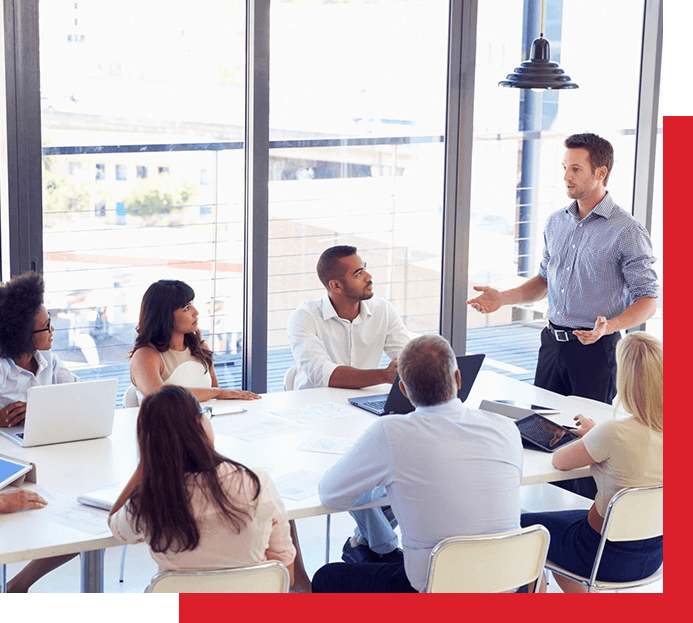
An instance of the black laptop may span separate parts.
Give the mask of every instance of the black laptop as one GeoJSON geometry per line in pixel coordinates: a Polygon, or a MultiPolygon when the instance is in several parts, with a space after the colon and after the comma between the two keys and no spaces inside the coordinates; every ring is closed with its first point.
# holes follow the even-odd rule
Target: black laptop
{"type": "MultiPolygon", "coordinates": [[[[400,377],[397,375],[389,393],[376,395],[349,398],[348,403],[380,416],[392,414],[403,414],[413,412],[415,408],[399,388],[400,377]]],[[[457,395],[462,402],[466,400],[475,381],[484,359],[484,354],[457,356],[457,364],[461,374],[461,386],[457,395]]]]}

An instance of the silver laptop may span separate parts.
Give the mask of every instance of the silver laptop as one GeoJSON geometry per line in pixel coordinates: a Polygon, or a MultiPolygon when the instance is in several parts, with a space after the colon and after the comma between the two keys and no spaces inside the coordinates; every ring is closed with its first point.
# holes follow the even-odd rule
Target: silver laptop
{"type": "Polygon", "coordinates": [[[31,387],[27,393],[27,404],[24,425],[8,428],[0,428],[0,433],[23,447],[28,447],[107,437],[112,433],[118,379],[110,378],[90,381],[31,387]]]}

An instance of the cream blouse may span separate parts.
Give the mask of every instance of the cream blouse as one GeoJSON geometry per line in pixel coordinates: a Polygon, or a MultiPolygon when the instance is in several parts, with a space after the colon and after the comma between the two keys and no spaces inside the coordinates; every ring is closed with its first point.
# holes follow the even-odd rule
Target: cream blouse
{"type": "Polygon", "coordinates": [[[595,480],[598,490],[595,500],[597,510],[601,517],[605,516],[607,507],[613,495],[623,488],[654,485],[663,483],[663,433],[654,431],[640,422],[637,418],[632,417],[622,420],[611,420],[598,425],[584,435],[583,440],[587,452],[597,462],[590,466],[591,474],[595,480]]]}
{"type": "MultiPolygon", "coordinates": [[[[233,527],[215,505],[208,500],[202,488],[191,474],[187,485],[192,492],[191,507],[200,531],[200,542],[194,550],[179,552],[170,550],[158,553],[150,550],[150,554],[159,566],[160,571],[168,570],[221,568],[250,565],[270,560],[277,560],[288,566],[294,561],[296,551],[292,543],[286,510],[277,489],[267,474],[260,470],[253,470],[261,480],[261,491],[257,500],[252,501],[253,485],[247,473],[228,463],[221,463],[217,469],[222,486],[234,500],[249,509],[251,518],[238,535],[233,527]]],[[[137,531],[127,503],[109,518],[109,526],[116,539],[124,543],[149,542],[146,533],[137,531]]]]}

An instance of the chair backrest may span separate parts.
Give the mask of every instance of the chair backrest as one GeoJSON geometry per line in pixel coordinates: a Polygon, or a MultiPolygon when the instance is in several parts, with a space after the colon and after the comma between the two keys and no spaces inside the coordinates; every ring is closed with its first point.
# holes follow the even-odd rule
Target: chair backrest
{"type": "Polygon", "coordinates": [[[655,486],[624,489],[614,495],[607,508],[602,534],[610,541],[624,541],[639,540],[656,537],[663,534],[663,485],[655,485],[655,486]]]}
{"type": "Polygon", "coordinates": [[[438,543],[430,555],[426,592],[435,593],[486,593],[507,591],[520,587],[537,579],[542,572],[549,544],[549,533],[543,526],[535,525],[520,530],[486,535],[450,537],[438,543]]]}
{"type": "Polygon", "coordinates": [[[123,404],[124,408],[139,407],[139,398],[136,387],[131,384],[125,392],[122,399],[123,404]]]}
{"type": "Polygon", "coordinates": [[[154,593],[287,593],[289,589],[290,577],[288,569],[282,564],[276,561],[270,561],[252,566],[198,571],[167,571],[158,573],[153,576],[145,592],[154,593]]]}
{"type": "Polygon", "coordinates": [[[625,541],[640,540],[663,535],[663,484],[653,486],[622,489],[613,496],[608,505],[603,525],[601,539],[599,543],[588,585],[593,588],[596,584],[598,571],[607,541],[625,541]]]}
{"type": "Polygon", "coordinates": [[[292,391],[294,388],[294,383],[298,365],[293,365],[287,370],[285,374],[283,383],[284,391],[292,391]]]}

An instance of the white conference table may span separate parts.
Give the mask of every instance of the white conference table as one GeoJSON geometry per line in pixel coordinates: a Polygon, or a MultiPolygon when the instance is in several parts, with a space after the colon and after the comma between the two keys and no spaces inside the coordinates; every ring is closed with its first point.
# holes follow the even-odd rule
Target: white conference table
{"type": "MultiPolygon", "coordinates": [[[[326,388],[265,394],[261,400],[241,402],[247,413],[215,416],[212,420],[219,451],[248,466],[267,469],[275,481],[295,478],[307,481],[308,495],[300,500],[283,497],[291,519],[327,514],[333,512],[319,503],[316,485],[320,475],[338,460],[339,454],[304,451],[296,448],[308,440],[339,438],[353,441],[378,417],[346,403],[347,397],[388,392],[390,385],[382,385],[360,390],[326,388]],[[341,406],[339,415],[310,421],[300,425],[290,418],[288,432],[280,425],[288,420],[274,414],[332,402],[341,406]],[[275,426],[279,434],[268,433],[255,440],[249,440],[263,430],[263,424],[269,432],[275,426]]],[[[37,484],[27,486],[76,502],[77,496],[92,489],[128,479],[137,464],[135,430],[137,409],[118,409],[116,413],[113,433],[109,438],[24,449],[0,436],[0,453],[33,462],[37,465],[37,484]]],[[[108,532],[104,510],[104,532],[97,535],[65,522],[57,523],[43,509],[4,515],[0,515],[0,564],[71,553],[82,553],[81,592],[103,592],[103,548],[120,545],[108,532]]],[[[574,414],[584,413],[598,422],[611,418],[612,407],[580,398],[564,397],[489,371],[482,370],[465,405],[478,408],[481,399],[509,399],[546,406],[559,410],[560,414],[547,417],[562,424],[572,425],[574,414]]],[[[551,454],[527,449],[524,453],[523,485],[569,479],[589,475],[589,468],[561,472],[551,466],[551,454]]],[[[240,401],[212,401],[208,403],[221,407],[227,402],[239,405],[240,401]]]]}

